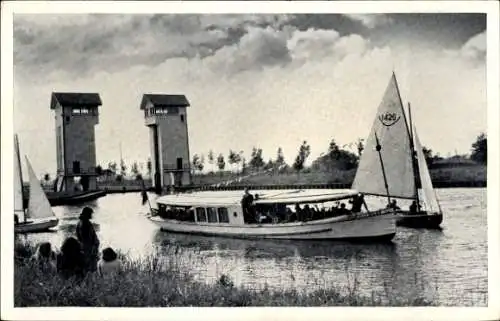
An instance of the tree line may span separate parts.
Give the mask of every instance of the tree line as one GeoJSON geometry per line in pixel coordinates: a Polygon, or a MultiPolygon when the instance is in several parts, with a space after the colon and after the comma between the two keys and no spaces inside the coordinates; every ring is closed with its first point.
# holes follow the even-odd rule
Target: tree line
{"type": "MultiPolygon", "coordinates": [[[[286,163],[282,147],[278,147],[275,157],[265,161],[263,157],[263,149],[253,146],[249,159],[246,158],[242,150],[238,151],[230,149],[227,155],[220,153],[216,154],[213,150],[209,150],[206,159],[204,154],[195,153],[192,157],[191,164],[194,173],[202,173],[208,164],[208,171],[212,173],[230,170],[237,173],[245,173],[249,171],[272,170],[281,173],[300,172],[306,169],[305,164],[311,153],[311,147],[305,139],[297,149],[297,153],[291,164],[286,163]]],[[[326,152],[322,154],[312,162],[311,169],[327,171],[334,169],[343,170],[355,170],[364,149],[364,140],[360,139],[352,143],[341,146],[332,138],[326,152]]],[[[96,174],[100,176],[113,175],[118,181],[130,174],[137,179],[142,179],[142,175],[146,173],[151,177],[152,171],[151,159],[147,158],[146,166],[135,161],[129,167],[122,159],[119,164],[110,161],[105,169],[99,164],[96,168],[96,174]]],[[[459,159],[468,159],[481,164],[487,164],[487,135],[481,132],[471,146],[471,153],[467,155],[456,155],[450,158],[459,159]]],[[[423,146],[423,151],[427,164],[431,167],[435,162],[445,159],[438,154],[434,154],[431,149],[423,146]]],[[[42,176],[42,181],[49,182],[51,176],[47,173],[42,176]]]]}

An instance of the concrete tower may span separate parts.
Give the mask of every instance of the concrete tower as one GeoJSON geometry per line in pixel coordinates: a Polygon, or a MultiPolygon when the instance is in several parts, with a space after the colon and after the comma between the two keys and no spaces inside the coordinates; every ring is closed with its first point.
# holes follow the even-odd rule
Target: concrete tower
{"type": "Polygon", "coordinates": [[[74,191],[76,187],[75,178],[79,177],[81,186],[84,191],[93,190],[97,190],[96,173],[96,151],[94,126],[98,123],[98,107],[102,105],[99,94],[95,93],[58,93],[52,93],[50,108],[55,111],[56,137],[57,171],[57,177],[55,191],[74,191]]]}
{"type": "Polygon", "coordinates": [[[153,183],[156,189],[159,190],[169,186],[181,187],[191,184],[191,173],[189,149],[186,107],[190,106],[188,101],[184,95],[176,95],[144,94],[141,102],[140,109],[144,111],[145,119],[145,123],[149,128],[153,183]]]}

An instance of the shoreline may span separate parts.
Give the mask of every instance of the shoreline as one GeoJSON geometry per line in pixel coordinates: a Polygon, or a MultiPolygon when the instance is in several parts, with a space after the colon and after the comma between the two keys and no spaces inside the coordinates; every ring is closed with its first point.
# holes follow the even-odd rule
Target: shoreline
{"type": "Polygon", "coordinates": [[[36,247],[31,243],[17,243],[14,252],[15,261],[14,270],[14,307],[59,306],[131,307],[161,307],[206,306],[236,307],[249,306],[437,306],[438,302],[421,297],[417,292],[402,296],[394,293],[388,288],[380,292],[372,291],[371,296],[360,294],[356,286],[356,279],[351,287],[321,286],[308,292],[293,289],[273,290],[269,288],[252,289],[234,285],[232,280],[225,274],[218,275],[216,281],[210,284],[195,280],[192,274],[181,269],[174,254],[166,256],[155,253],[143,259],[132,259],[125,255],[118,253],[124,267],[120,273],[101,277],[94,273],[88,275],[80,282],[71,279],[67,280],[62,278],[56,273],[49,274],[41,272],[30,264],[28,259],[33,253],[36,247]]]}

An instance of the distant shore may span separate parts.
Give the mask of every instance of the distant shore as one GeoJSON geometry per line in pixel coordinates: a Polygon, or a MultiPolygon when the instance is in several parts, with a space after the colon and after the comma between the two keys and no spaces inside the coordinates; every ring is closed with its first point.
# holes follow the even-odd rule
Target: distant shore
{"type": "Polygon", "coordinates": [[[195,281],[191,272],[180,270],[176,254],[170,254],[164,264],[164,257],[159,254],[153,254],[141,260],[135,260],[121,254],[120,258],[124,267],[122,273],[101,277],[92,273],[80,281],[63,279],[57,273],[42,273],[27,260],[34,253],[35,245],[28,243],[17,243],[15,247],[14,284],[14,307],[77,306],[106,307],[169,307],[192,306],[223,306],[227,307],[256,306],[435,306],[439,303],[422,297],[416,293],[396,294],[389,287],[380,292],[373,291],[370,296],[362,295],[355,285],[358,281],[354,279],[352,287],[337,287],[321,286],[309,292],[291,290],[251,289],[235,286],[230,278],[222,273],[212,285],[195,281]]]}
{"type": "MultiPolygon", "coordinates": [[[[355,174],[355,170],[347,171],[324,172],[318,171],[308,171],[300,173],[262,173],[255,175],[251,173],[241,173],[225,172],[194,174],[192,186],[186,186],[178,190],[182,191],[199,190],[239,190],[248,187],[254,189],[279,189],[312,188],[345,189],[350,188],[355,174]]],[[[443,168],[430,170],[434,188],[482,188],[487,187],[487,169],[485,165],[443,168]]],[[[100,177],[98,184],[98,190],[104,191],[108,194],[136,192],[142,191],[144,187],[149,191],[154,191],[151,180],[147,178],[140,180],[132,178],[125,178],[118,180],[114,177],[100,177]]],[[[54,194],[50,188],[51,184],[47,184],[46,191],[50,194],[54,194]]],[[[25,185],[25,192],[27,197],[30,189],[25,185]]]]}
{"type": "MultiPolygon", "coordinates": [[[[350,188],[356,171],[352,170],[346,171],[327,172],[315,171],[299,173],[266,173],[255,175],[251,173],[246,174],[237,174],[229,172],[215,173],[206,173],[193,175],[193,185],[185,189],[212,189],[233,190],[242,189],[246,187],[263,189],[294,188],[350,188]],[[219,187],[211,186],[221,184],[219,187]]],[[[431,170],[432,181],[435,188],[487,187],[486,165],[478,165],[476,166],[443,168],[431,170]]],[[[112,179],[108,179],[99,183],[99,188],[105,190],[109,193],[132,192],[142,191],[142,182],[131,179],[126,179],[122,182],[118,182],[112,179]]],[[[151,180],[146,179],[144,180],[146,188],[151,188],[151,180]]]]}

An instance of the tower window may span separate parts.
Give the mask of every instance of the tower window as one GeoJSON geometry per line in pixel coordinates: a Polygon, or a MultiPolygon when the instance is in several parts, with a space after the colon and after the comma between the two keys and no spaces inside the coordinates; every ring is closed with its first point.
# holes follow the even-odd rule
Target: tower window
{"type": "Polygon", "coordinates": [[[80,173],[80,162],[78,161],[73,161],[73,173],[77,174],[80,173]]]}
{"type": "Polygon", "coordinates": [[[181,122],[184,122],[185,120],[184,115],[181,114],[180,116],[181,122]]]}

